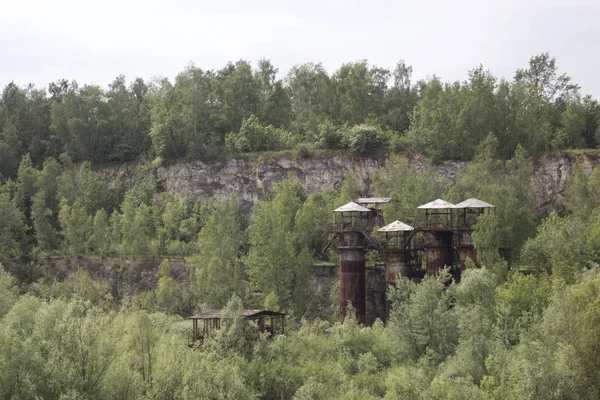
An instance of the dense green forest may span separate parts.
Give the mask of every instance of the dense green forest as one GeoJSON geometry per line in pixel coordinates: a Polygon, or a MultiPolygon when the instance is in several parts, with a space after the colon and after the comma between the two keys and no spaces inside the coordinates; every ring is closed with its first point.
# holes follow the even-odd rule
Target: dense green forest
{"type": "Polygon", "coordinates": [[[107,88],[63,79],[49,84],[47,88],[23,87],[10,83],[4,88],[0,100],[0,178],[15,179],[21,158],[28,153],[34,166],[41,167],[45,159],[66,153],[74,162],[88,161],[96,163],[141,159],[210,158],[273,150],[296,149],[306,152],[315,149],[345,149],[358,153],[410,150],[423,151],[435,161],[448,159],[471,160],[478,144],[491,132],[498,137],[500,157],[511,158],[519,143],[532,155],[551,150],[597,147],[600,112],[598,102],[591,97],[580,95],[578,86],[565,74],[559,74],[555,60],[545,53],[531,58],[528,67],[517,71],[512,81],[497,78],[480,65],[469,72],[466,82],[445,82],[436,76],[416,82],[411,81],[412,68],[401,61],[393,70],[371,65],[367,61],[349,62],[330,75],[321,64],[307,63],[293,67],[283,79],[269,60],[261,60],[255,69],[246,61],[231,63],[218,71],[204,70],[191,65],[173,80],[158,78],[145,83],[140,77],[128,83],[123,75],[118,77],[107,88]]]}
{"type": "Polygon", "coordinates": [[[438,77],[412,84],[410,67],[400,63],[394,73],[362,62],[345,64],[331,76],[318,64],[297,65],[282,81],[269,61],[261,61],[255,71],[244,61],[215,72],[190,67],[171,82],[163,78],[147,84],[138,78],[128,87],[121,76],[108,89],[59,80],[44,90],[7,85],[0,100],[0,264],[0,344],[0,397],[26,399],[199,399],[478,399],[597,399],[600,395],[600,265],[600,166],[589,173],[576,164],[559,209],[540,221],[534,216],[531,177],[536,156],[545,151],[597,147],[600,108],[595,100],[578,95],[578,87],[557,71],[554,60],[545,54],[531,58],[528,69],[518,70],[513,81],[498,80],[480,67],[471,71],[467,82],[444,83],[438,77]],[[337,261],[335,251],[321,252],[331,233],[331,210],[361,195],[356,178],[349,174],[341,187],[310,194],[293,174],[275,186],[255,206],[250,219],[241,214],[238,196],[201,203],[192,196],[163,191],[153,173],[163,159],[224,157],[287,149],[304,157],[322,149],[359,153],[388,152],[388,165],[373,176],[371,195],[395,198],[384,210],[385,220],[419,224],[418,206],[439,197],[454,203],[475,196],[495,205],[496,209],[479,217],[473,236],[480,263],[464,271],[461,281],[450,283],[446,272],[417,284],[403,278],[388,294],[393,309],[387,325],[360,326],[351,317],[339,324],[337,285],[315,291],[310,264],[337,261]],[[107,282],[81,269],[61,281],[43,266],[48,259],[101,259],[125,269],[124,259],[161,259],[156,288],[117,298],[107,282]],[[187,347],[191,326],[186,316],[210,308],[224,308],[233,321],[197,348],[187,347]],[[289,331],[271,340],[259,334],[257,327],[235,316],[241,307],[286,311],[289,331]],[[112,180],[93,169],[96,163],[135,160],[138,168],[131,181],[112,180]],[[470,160],[470,164],[447,181],[432,164],[447,159],[470,160]],[[422,172],[400,154],[405,149],[424,152],[432,163],[422,172]],[[185,260],[185,277],[174,276],[169,259],[185,260]]]}

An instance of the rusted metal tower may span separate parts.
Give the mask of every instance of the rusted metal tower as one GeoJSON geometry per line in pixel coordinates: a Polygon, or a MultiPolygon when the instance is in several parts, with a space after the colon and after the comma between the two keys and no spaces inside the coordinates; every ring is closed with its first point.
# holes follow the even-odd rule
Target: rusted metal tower
{"type": "Polygon", "coordinates": [[[418,207],[418,209],[425,210],[424,226],[418,229],[425,234],[426,266],[427,275],[435,275],[446,266],[450,267],[454,265],[455,261],[453,246],[453,211],[454,205],[442,199],[437,199],[433,201],[418,207]]]}
{"type": "Polygon", "coordinates": [[[420,268],[420,262],[417,253],[411,246],[412,240],[415,233],[414,227],[397,220],[379,229],[378,228],[379,250],[383,256],[385,271],[385,283],[386,291],[384,303],[384,317],[386,322],[390,314],[390,303],[387,297],[388,287],[396,285],[398,276],[410,278],[414,278],[416,267],[420,268]]]}
{"type": "Polygon", "coordinates": [[[383,227],[378,230],[380,247],[379,248],[383,256],[386,272],[386,285],[396,285],[397,275],[410,277],[412,264],[415,257],[411,247],[411,241],[415,228],[397,220],[392,223],[383,227]]]}
{"type": "Polygon", "coordinates": [[[470,198],[454,206],[456,222],[454,238],[454,246],[458,252],[461,269],[465,270],[467,258],[477,262],[477,256],[473,245],[472,236],[473,228],[479,216],[487,209],[493,209],[495,206],[475,198],[470,198]]]}
{"type": "MultiPolygon", "coordinates": [[[[375,227],[383,225],[383,214],[380,206],[389,202],[390,198],[363,198],[356,201],[360,204],[351,202],[334,210],[333,217],[333,237],[323,251],[334,245],[337,249],[339,254],[340,304],[340,318],[343,323],[347,312],[348,301],[353,304],[359,324],[366,324],[366,275],[365,252],[370,249],[378,250],[383,257],[385,268],[385,280],[386,288],[396,284],[398,275],[420,280],[426,274],[435,276],[442,268],[449,267],[454,278],[458,280],[468,258],[476,262],[476,255],[472,241],[473,227],[479,215],[495,206],[477,199],[469,199],[455,205],[443,200],[438,199],[418,207],[424,214],[423,221],[417,229],[398,221],[378,229],[378,241],[371,236],[371,232],[375,227]]],[[[385,316],[389,313],[387,299],[385,303],[385,316]]]]}
{"type": "Polygon", "coordinates": [[[372,247],[376,248],[379,244],[372,237],[370,233],[373,226],[373,222],[371,210],[353,202],[351,202],[334,210],[333,217],[333,229],[334,235],[330,244],[335,241],[339,255],[340,303],[340,314],[341,322],[345,319],[348,302],[349,300],[355,309],[358,322],[362,324],[366,324],[365,283],[365,252],[367,248],[372,247]]]}

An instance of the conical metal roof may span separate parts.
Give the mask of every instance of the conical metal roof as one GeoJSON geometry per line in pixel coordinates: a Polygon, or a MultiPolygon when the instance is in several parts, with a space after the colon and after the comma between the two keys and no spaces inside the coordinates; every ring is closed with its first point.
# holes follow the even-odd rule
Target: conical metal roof
{"type": "Polygon", "coordinates": [[[350,202],[334,210],[334,212],[370,212],[371,210],[353,202],[350,202]]]}
{"type": "Polygon", "coordinates": [[[421,206],[417,207],[419,209],[445,209],[454,208],[453,204],[441,199],[437,199],[421,206]]]}
{"type": "Polygon", "coordinates": [[[471,198],[466,200],[455,205],[454,208],[462,208],[460,209],[469,208],[495,208],[495,206],[481,200],[475,198],[471,198]]]}
{"type": "Polygon", "coordinates": [[[395,221],[379,229],[378,228],[378,232],[393,232],[406,231],[410,231],[414,230],[414,227],[408,225],[398,220],[395,221]]]}

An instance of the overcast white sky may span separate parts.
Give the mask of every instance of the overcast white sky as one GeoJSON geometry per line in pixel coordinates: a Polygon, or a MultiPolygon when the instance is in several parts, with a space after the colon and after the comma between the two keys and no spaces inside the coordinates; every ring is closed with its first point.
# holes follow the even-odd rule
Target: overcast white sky
{"type": "Polygon", "coordinates": [[[159,75],[173,77],[191,62],[204,69],[219,69],[229,61],[245,59],[254,63],[261,58],[269,58],[283,75],[292,65],[310,61],[322,62],[331,73],[344,62],[366,59],[371,63],[392,69],[399,59],[413,66],[415,80],[435,74],[445,80],[465,80],[467,71],[480,63],[496,75],[512,78],[517,68],[525,67],[531,56],[547,51],[556,58],[558,67],[582,86],[582,92],[600,98],[600,79],[597,70],[600,63],[600,0],[490,1],[480,0],[414,1],[260,0],[223,0],[219,1],[185,0],[162,1],[96,0],[0,0],[0,84],[3,88],[10,80],[22,85],[32,82],[41,87],[60,78],[74,79],[81,83],[95,83],[105,86],[121,73],[130,80],[138,76],[149,78],[159,75]]]}

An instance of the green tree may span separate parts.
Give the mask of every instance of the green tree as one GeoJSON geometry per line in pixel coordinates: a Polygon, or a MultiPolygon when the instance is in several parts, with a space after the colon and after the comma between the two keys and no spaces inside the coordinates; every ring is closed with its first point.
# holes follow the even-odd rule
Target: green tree
{"type": "Polygon", "coordinates": [[[109,367],[116,357],[114,340],[108,331],[111,321],[111,316],[80,302],[73,302],[67,306],[66,312],[60,316],[60,323],[57,323],[54,334],[62,338],[56,342],[57,346],[48,361],[47,368],[56,368],[60,365],[61,369],[56,370],[56,386],[64,385],[62,390],[71,389],[81,396],[97,397],[101,392],[102,384],[109,367]]]}
{"type": "Polygon", "coordinates": [[[37,190],[36,185],[39,173],[34,167],[30,156],[28,154],[22,157],[17,174],[17,186],[15,196],[15,201],[18,207],[25,217],[27,224],[31,225],[31,215],[32,199],[37,190]]]}
{"type": "Polygon", "coordinates": [[[458,326],[455,309],[451,307],[453,300],[453,291],[446,288],[446,284],[450,279],[449,273],[445,269],[437,277],[426,276],[419,285],[405,278],[400,279],[396,287],[390,288],[388,297],[392,304],[392,309],[388,325],[392,339],[397,343],[396,350],[399,361],[415,360],[426,354],[428,347],[435,361],[440,362],[453,353],[458,341],[458,326]]]}
{"type": "Polygon", "coordinates": [[[79,201],[76,201],[72,207],[65,203],[63,203],[59,213],[59,219],[61,224],[63,236],[65,237],[69,252],[72,256],[82,256],[87,254],[88,250],[88,241],[91,233],[90,231],[92,227],[87,224],[88,217],[83,207],[79,201]]]}
{"type": "Polygon", "coordinates": [[[307,63],[291,67],[286,79],[287,84],[291,93],[291,99],[292,109],[295,117],[293,122],[294,130],[302,134],[310,142],[317,132],[317,127],[328,119],[332,120],[335,94],[335,88],[322,64],[307,63]]]}
{"type": "MultiPolygon", "coordinates": [[[[158,242],[158,249],[163,254],[167,253],[170,244],[180,242],[182,238],[180,228],[182,223],[186,216],[185,208],[182,196],[178,194],[170,193],[162,193],[160,199],[153,206],[153,215],[161,217],[156,223],[156,230],[158,242]]],[[[180,252],[177,256],[181,257],[184,255],[180,252]]]]}
{"type": "Polygon", "coordinates": [[[16,281],[12,275],[5,271],[2,265],[0,263],[0,318],[1,318],[10,311],[13,305],[17,302],[18,298],[18,293],[16,289],[16,281]]]}
{"type": "Polygon", "coordinates": [[[218,109],[219,107],[215,101],[215,79],[213,71],[205,71],[192,65],[176,77],[175,85],[176,89],[173,105],[169,112],[174,117],[173,121],[174,131],[177,141],[184,144],[185,155],[192,157],[213,156],[219,154],[219,149],[222,145],[224,133],[220,125],[218,109]]]}
{"type": "Polygon", "coordinates": [[[104,209],[99,209],[96,213],[93,220],[92,231],[89,241],[89,245],[92,251],[103,258],[109,253],[111,246],[111,232],[108,215],[104,209]]]}
{"type": "Polygon", "coordinates": [[[306,304],[310,261],[310,254],[304,245],[299,243],[294,233],[295,218],[305,199],[304,187],[295,176],[290,176],[272,189],[272,200],[260,202],[257,206],[253,219],[249,228],[249,236],[250,248],[246,261],[251,288],[258,304],[264,301],[265,296],[273,292],[281,302],[282,309],[291,308],[301,312],[306,304]]]}
{"type": "Polygon", "coordinates": [[[58,230],[53,226],[54,214],[51,209],[46,207],[46,192],[41,190],[32,198],[31,216],[35,233],[35,237],[37,241],[38,248],[43,251],[49,251],[58,250],[60,242],[58,230]]]}
{"type": "Polygon", "coordinates": [[[149,134],[151,138],[153,152],[156,156],[167,159],[181,156],[185,154],[185,142],[177,134],[177,125],[178,118],[177,111],[177,103],[179,94],[177,86],[172,84],[167,78],[163,78],[154,82],[154,89],[148,96],[148,100],[151,105],[151,128],[149,134]]]}
{"type": "Polygon", "coordinates": [[[150,143],[150,138],[148,134],[150,127],[149,105],[146,96],[148,92],[148,87],[141,78],[137,78],[128,89],[124,75],[120,75],[109,85],[109,89],[106,93],[107,121],[107,132],[110,136],[106,139],[109,148],[105,159],[110,160],[122,161],[129,160],[148,150],[150,143]]]}
{"type": "Polygon", "coordinates": [[[143,256],[148,254],[150,240],[154,230],[153,222],[151,214],[151,208],[147,205],[142,203],[137,206],[134,198],[134,194],[130,192],[126,197],[122,205],[121,232],[122,241],[121,244],[121,253],[128,255],[134,255],[143,256]]]}
{"type": "Polygon", "coordinates": [[[21,255],[21,246],[24,239],[25,229],[24,219],[22,214],[17,207],[7,191],[4,187],[0,187],[0,219],[2,223],[0,227],[0,257],[17,257],[21,255]]]}
{"type": "Polygon", "coordinates": [[[119,254],[121,253],[122,240],[122,216],[118,210],[114,210],[110,217],[109,221],[110,227],[110,244],[109,249],[113,252],[119,254]]]}
{"type": "Polygon", "coordinates": [[[381,131],[374,126],[366,125],[355,125],[346,132],[344,140],[349,150],[354,153],[363,155],[375,152],[383,148],[386,143],[386,139],[381,131]]]}
{"type": "Polygon", "coordinates": [[[341,206],[349,202],[357,200],[360,195],[360,189],[357,180],[357,178],[354,172],[349,172],[345,177],[341,187],[338,195],[334,202],[334,208],[341,206]]]}
{"type": "Polygon", "coordinates": [[[383,114],[385,95],[387,91],[387,83],[390,73],[388,70],[374,66],[370,66],[366,60],[357,62],[343,64],[333,77],[335,84],[337,101],[339,102],[339,112],[338,116],[341,122],[352,124],[362,124],[369,118],[377,117],[383,114]]]}
{"type": "Polygon", "coordinates": [[[331,229],[331,212],[333,209],[333,193],[328,192],[324,193],[317,193],[309,195],[299,211],[296,215],[294,230],[299,242],[307,246],[313,257],[323,257],[321,251],[327,243],[331,229]]]}
{"type": "Polygon", "coordinates": [[[18,133],[16,127],[11,123],[7,123],[2,127],[2,131],[0,134],[0,179],[15,178],[19,163],[20,145],[18,141],[18,133]]]}
{"type": "MultiPolygon", "coordinates": [[[[438,373],[438,377],[452,381],[463,379],[478,385],[489,372],[486,362],[491,355],[495,353],[499,345],[494,336],[494,320],[493,316],[496,284],[498,280],[493,272],[484,267],[477,269],[467,269],[462,275],[460,284],[455,286],[456,306],[456,314],[458,319],[459,341],[456,351],[452,358],[438,373]]],[[[436,386],[432,382],[432,387],[436,386]]]]}
{"type": "Polygon", "coordinates": [[[156,292],[156,296],[159,307],[167,313],[174,313],[178,310],[179,304],[179,287],[176,281],[170,276],[171,270],[168,260],[164,259],[160,264],[158,270],[158,274],[159,278],[158,285],[156,292]]]}
{"type": "Polygon", "coordinates": [[[108,118],[108,110],[104,91],[101,87],[94,85],[85,85],[80,88],[75,84],[71,84],[63,95],[62,101],[52,103],[50,131],[51,138],[61,144],[61,152],[66,151],[74,161],[87,160],[97,162],[107,159],[110,153],[110,141],[105,139],[110,137],[108,118]]]}
{"type": "Polygon", "coordinates": [[[586,249],[586,236],[587,228],[584,222],[575,217],[559,217],[556,213],[552,213],[549,217],[541,222],[536,236],[527,240],[522,249],[521,255],[522,259],[536,269],[550,274],[560,272],[558,275],[570,282],[574,282],[574,273],[584,265],[587,258],[586,249]],[[562,270],[567,265],[571,266],[570,272],[562,270]]]}
{"type": "Polygon", "coordinates": [[[571,82],[571,78],[565,74],[558,75],[558,69],[556,65],[556,60],[547,53],[543,53],[532,57],[529,62],[529,68],[516,70],[515,79],[517,82],[526,84],[546,99],[553,101],[558,101],[567,99],[580,88],[579,86],[571,82]]]}
{"type": "MultiPolygon", "coordinates": [[[[567,212],[571,213],[575,217],[585,222],[589,220],[594,209],[600,205],[600,196],[598,196],[598,190],[595,186],[596,182],[588,177],[580,163],[575,163],[572,174],[566,181],[565,196],[563,202],[567,212]]],[[[597,179],[599,170],[594,176],[594,179],[597,179]]]]}
{"type": "Polygon", "coordinates": [[[250,117],[244,120],[238,133],[228,135],[227,140],[232,144],[230,145],[235,151],[244,152],[252,152],[269,150],[273,150],[277,148],[278,144],[277,132],[271,127],[266,127],[261,124],[257,117],[251,115],[250,117]]]}
{"type": "Polygon", "coordinates": [[[491,133],[478,147],[476,156],[473,163],[456,176],[457,183],[449,191],[447,198],[451,201],[459,201],[463,199],[474,197],[481,199],[495,206],[493,211],[496,215],[497,221],[497,237],[500,249],[506,249],[505,254],[519,254],[520,249],[526,239],[533,235],[535,227],[533,216],[533,195],[530,183],[533,169],[531,158],[527,156],[522,147],[518,146],[514,157],[503,165],[498,156],[498,139],[491,133]]]}
{"type": "Polygon", "coordinates": [[[521,333],[525,332],[538,320],[550,302],[551,290],[550,281],[545,278],[537,278],[531,275],[524,275],[520,273],[512,273],[506,282],[497,287],[495,295],[494,313],[497,319],[496,326],[497,334],[502,343],[506,346],[513,346],[519,343],[521,333]]]}
{"type": "Polygon", "coordinates": [[[289,90],[284,86],[282,81],[275,78],[279,70],[271,64],[270,60],[263,59],[258,61],[258,68],[255,74],[259,87],[261,109],[260,118],[267,125],[272,125],[279,128],[289,128],[292,118],[292,108],[289,90]]]}
{"type": "Polygon", "coordinates": [[[256,325],[251,324],[242,317],[243,304],[240,298],[234,295],[230,300],[222,311],[222,319],[223,323],[220,328],[212,338],[210,338],[207,344],[219,357],[223,358],[239,356],[250,358],[255,342],[258,338],[258,329],[256,325]]]}
{"type": "Polygon", "coordinates": [[[406,223],[416,225],[420,215],[417,207],[441,196],[445,189],[446,183],[442,176],[429,165],[421,174],[412,166],[406,157],[392,157],[388,163],[388,172],[380,171],[373,177],[374,192],[377,196],[394,198],[394,202],[387,205],[384,211],[385,221],[393,221],[399,217],[406,223]]]}
{"type": "Polygon", "coordinates": [[[402,61],[397,63],[396,67],[392,73],[393,80],[393,84],[388,90],[385,97],[385,104],[386,114],[384,120],[385,125],[396,132],[406,132],[410,124],[410,115],[417,104],[418,98],[417,88],[411,84],[412,67],[402,61]]]}
{"type": "Polygon", "coordinates": [[[246,243],[246,235],[243,228],[238,197],[234,193],[229,199],[218,201],[212,200],[209,205],[210,210],[206,223],[198,235],[198,244],[199,254],[192,256],[189,260],[195,268],[195,282],[198,300],[198,304],[204,304],[210,307],[221,308],[227,303],[233,294],[243,296],[242,266],[240,261],[243,247],[246,243]]]}
{"type": "Polygon", "coordinates": [[[238,132],[244,119],[248,118],[252,115],[259,115],[260,105],[260,88],[259,83],[255,77],[250,63],[243,60],[239,60],[235,64],[230,62],[226,67],[216,72],[214,82],[216,89],[216,95],[222,106],[219,116],[221,119],[221,125],[226,132],[238,132]]]}
{"type": "Polygon", "coordinates": [[[129,233],[132,236],[131,241],[133,254],[144,255],[148,254],[149,244],[150,240],[154,232],[153,221],[151,213],[151,208],[145,204],[140,204],[137,208],[131,229],[129,233]]]}

